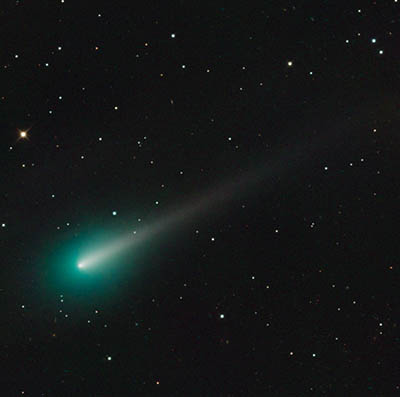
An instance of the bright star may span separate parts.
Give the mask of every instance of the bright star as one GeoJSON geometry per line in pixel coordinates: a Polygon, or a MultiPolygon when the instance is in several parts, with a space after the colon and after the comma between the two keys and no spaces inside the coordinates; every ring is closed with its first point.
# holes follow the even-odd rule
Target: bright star
{"type": "Polygon", "coordinates": [[[26,130],[19,130],[19,135],[20,139],[24,139],[28,138],[28,131],[26,130]]]}

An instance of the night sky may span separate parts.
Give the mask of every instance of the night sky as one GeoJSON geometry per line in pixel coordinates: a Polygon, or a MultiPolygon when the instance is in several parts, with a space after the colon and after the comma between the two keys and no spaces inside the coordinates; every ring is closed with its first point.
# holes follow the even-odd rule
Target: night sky
{"type": "Polygon", "coordinates": [[[305,395],[388,396],[400,394],[400,272],[399,254],[400,0],[338,2],[333,0],[253,1],[143,1],[3,0],[0,7],[0,193],[0,349],[1,396],[301,396],[305,395]]]}

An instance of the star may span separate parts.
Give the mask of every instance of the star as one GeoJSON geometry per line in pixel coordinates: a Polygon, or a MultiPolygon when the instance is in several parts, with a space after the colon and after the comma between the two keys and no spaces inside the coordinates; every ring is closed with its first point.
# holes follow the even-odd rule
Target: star
{"type": "Polygon", "coordinates": [[[19,133],[20,139],[27,139],[28,137],[28,131],[26,130],[19,130],[19,133]]]}

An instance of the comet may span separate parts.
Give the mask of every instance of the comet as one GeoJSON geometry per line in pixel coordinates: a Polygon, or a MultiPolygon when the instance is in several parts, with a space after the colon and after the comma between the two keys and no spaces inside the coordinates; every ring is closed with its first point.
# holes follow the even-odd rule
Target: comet
{"type": "Polygon", "coordinates": [[[286,148],[280,154],[272,156],[268,163],[249,171],[243,171],[217,186],[202,193],[195,195],[186,202],[173,205],[157,220],[148,224],[136,232],[124,233],[93,251],[82,255],[77,262],[77,268],[82,271],[90,271],[95,269],[100,265],[105,264],[116,256],[149,241],[158,235],[172,232],[175,226],[212,216],[214,217],[226,209],[228,203],[242,198],[254,192],[256,186],[263,182],[269,182],[273,187],[272,178],[277,175],[282,176],[285,171],[295,166],[307,152],[303,149],[308,145],[303,145],[291,150],[286,148]]]}
{"type": "MultiPolygon", "coordinates": [[[[311,164],[317,157],[321,158],[324,150],[337,150],[339,146],[350,145],[353,141],[357,143],[358,136],[354,136],[360,126],[360,119],[367,125],[370,121],[369,117],[376,118],[375,103],[369,105],[361,104],[358,111],[353,116],[327,126],[323,134],[317,135],[310,134],[308,138],[303,136],[302,142],[289,142],[272,153],[268,154],[268,157],[246,171],[242,170],[214,187],[201,193],[197,193],[183,203],[176,203],[167,209],[159,218],[133,233],[125,233],[106,243],[92,252],[88,252],[81,256],[77,262],[77,267],[82,271],[89,271],[109,262],[114,257],[142,244],[149,243],[155,237],[163,233],[172,233],[177,226],[200,219],[215,217],[227,211],[229,203],[250,195],[256,193],[262,184],[264,193],[266,188],[272,191],[276,188],[276,181],[282,180],[287,175],[297,171],[302,166],[311,164]],[[356,129],[352,123],[352,119],[359,120],[356,129]]],[[[320,162],[318,166],[326,170],[320,162]]]]}

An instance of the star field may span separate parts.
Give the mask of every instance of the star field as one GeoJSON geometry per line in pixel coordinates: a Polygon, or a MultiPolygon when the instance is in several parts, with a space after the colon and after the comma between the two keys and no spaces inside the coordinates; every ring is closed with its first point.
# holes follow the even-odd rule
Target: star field
{"type": "Polygon", "coordinates": [[[399,93],[400,2],[396,0],[334,2],[330,1],[250,2],[98,2],[6,0],[0,7],[0,32],[3,44],[0,59],[1,158],[0,185],[0,300],[1,304],[0,347],[2,392],[3,396],[223,396],[296,395],[390,396],[400,394],[399,271],[398,227],[399,93]],[[101,261],[94,273],[86,265],[101,261]]]}

